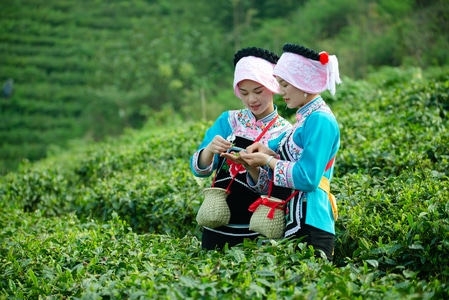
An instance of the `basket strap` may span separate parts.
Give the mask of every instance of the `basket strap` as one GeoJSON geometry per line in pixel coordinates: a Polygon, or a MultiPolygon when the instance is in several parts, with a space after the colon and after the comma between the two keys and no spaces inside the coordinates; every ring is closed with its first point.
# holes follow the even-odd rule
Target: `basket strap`
{"type": "Polygon", "coordinates": [[[326,172],[332,165],[335,159],[335,155],[327,164],[324,172],[326,172]]]}
{"type": "Polygon", "coordinates": [[[260,140],[263,136],[274,123],[277,120],[278,116],[277,114],[263,130],[255,140],[254,143],[259,142],[260,140]]]}

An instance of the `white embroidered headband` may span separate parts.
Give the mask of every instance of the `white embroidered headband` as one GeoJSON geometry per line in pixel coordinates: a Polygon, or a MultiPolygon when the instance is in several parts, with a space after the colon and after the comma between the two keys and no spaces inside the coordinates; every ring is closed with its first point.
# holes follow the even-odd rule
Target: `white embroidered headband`
{"type": "Polygon", "coordinates": [[[273,74],[280,77],[302,91],[311,94],[318,94],[328,89],[333,96],[336,90],[336,85],[341,83],[338,66],[338,61],[336,55],[329,55],[325,52],[318,53],[301,46],[293,44],[285,44],[283,48],[284,51],[274,69],[273,74]]]}

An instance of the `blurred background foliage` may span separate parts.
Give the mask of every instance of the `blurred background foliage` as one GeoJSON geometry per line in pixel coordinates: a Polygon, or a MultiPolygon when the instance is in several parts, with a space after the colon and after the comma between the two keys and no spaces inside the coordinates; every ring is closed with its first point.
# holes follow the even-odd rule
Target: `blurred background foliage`
{"type": "MultiPolygon", "coordinates": [[[[0,107],[0,174],[14,170],[22,159],[33,161],[45,157],[48,152],[70,147],[69,141],[78,140],[90,142],[122,134],[126,128],[141,128],[150,120],[154,127],[169,124],[175,119],[185,122],[203,119],[212,120],[223,110],[241,107],[241,103],[232,93],[233,53],[241,47],[258,46],[280,53],[285,42],[298,43],[319,51],[324,50],[337,55],[343,79],[367,78],[373,71],[386,66],[428,68],[448,65],[449,6],[446,0],[408,0],[398,1],[376,0],[287,0],[280,2],[272,0],[225,0],[221,1],[129,0],[104,1],[34,0],[8,0],[0,2],[0,81],[4,83],[0,107]]],[[[282,114],[292,113],[281,109],[282,114]]]]}

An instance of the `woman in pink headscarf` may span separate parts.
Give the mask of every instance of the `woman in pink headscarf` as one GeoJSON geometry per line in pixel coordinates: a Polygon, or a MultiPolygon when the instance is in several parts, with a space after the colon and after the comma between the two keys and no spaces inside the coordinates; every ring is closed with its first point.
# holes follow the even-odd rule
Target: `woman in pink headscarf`
{"type": "Polygon", "coordinates": [[[235,95],[241,99],[246,108],[238,110],[232,110],[222,113],[211,127],[206,131],[205,136],[197,151],[193,155],[190,160],[191,170],[196,177],[206,177],[212,175],[215,169],[214,187],[229,188],[230,192],[226,200],[231,212],[230,223],[217,228],[203,227],[202,236],[202,247],[206,249],[222,249],[226,243],[230,247],[243,242],[246,239],[255,239],[260,234],[249,230],[249,222],[251,215],[247,208],[260,196],[246,184],[246,170],[239,162],[223,158],[219,155],[228,152],[234,147],[245,148],[253,143],[256,139],[263,145],[274,139],[292,126],[279,115],[273,101],[273,95],[279,91],[279,86],[273,75],[273,69],[279,57],[275,53],[259,48],[251,47],[242,49],[234,55],[234,63],[235,69],[233,86],[235,95]]]}
{"type": "Polygon", "coordinates": [[[318,256],[322,250],[330,261],[333,256],[335,233],[335,221],[337,217],[337,210],[335,199],[329,190],[329,183],[332,177],[334,166],[334,160],[340,145],[340,133],[338,123],[330,108],[319,94],[327,89],[334,95],[336,84],[340,83],[337,58],[324,52],[320,53],[295,44],[284,44],[283,53],[274,69],[273,73],[280,85],[280,92],[289,108],[296,108],[296,122],[291,129],[277,139],[270,142],[268,146],[258,143],[248,147],[245,152],[241,152],[240,159],[253,168],[249,172],[248,183],[262,194],[266,194],[271,184],[272,196],[286,200],[285,192],[288,191],[287,195],[295,195],[286,205],[286,220],[285,237],[296,237],[314,247],[318,256]]]}

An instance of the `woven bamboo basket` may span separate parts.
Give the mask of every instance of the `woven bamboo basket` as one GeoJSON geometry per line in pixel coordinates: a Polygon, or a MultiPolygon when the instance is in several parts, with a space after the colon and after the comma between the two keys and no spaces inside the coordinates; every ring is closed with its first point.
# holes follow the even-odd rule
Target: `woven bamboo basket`
{"type": "Polygon", "coordinates": [[[284,232],[285,228],[285,217],[284,204],[278,204],[284,202],[283,200],[277,198],[271,197],[261,196],[267,201],[271,204],[275,204],[278,206],[274,210],[274,214],[272,220],[268,216],[272,208],[268,206],[261,203],[256,209],[253,213],[250,220],[250,224],[249,229],[253,231],[257,232],[269,238],[279,238],[283,237],[284,232]]]}
{"type": "Polygon", "coordinates": [[[200,226],[206,226],[204,227],[214,228],[226,225],[228,224],[231,216],[230,210],[226,200],[228,194],[225,189],[212,187],[213,188],[205,188],[203,191],[204,195],[204,199],[196,216],[196,220],[200,226]]]}

